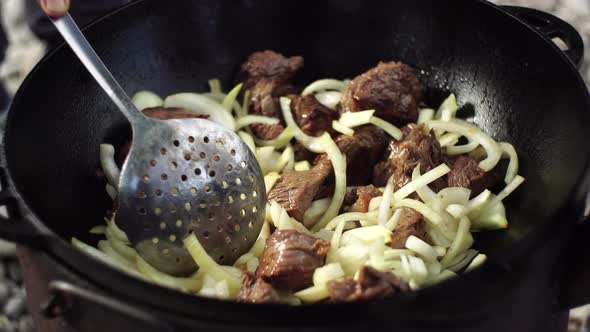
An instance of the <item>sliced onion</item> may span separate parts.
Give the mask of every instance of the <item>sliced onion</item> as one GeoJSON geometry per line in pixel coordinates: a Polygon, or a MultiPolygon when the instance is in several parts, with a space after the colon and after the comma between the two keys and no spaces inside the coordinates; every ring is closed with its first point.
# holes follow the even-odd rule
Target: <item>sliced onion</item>
{"type": "Polygon", "coordinates": [[[444,163],[418,177],[404,186],[394,193],[393,197],[394,201],[398,201],[403,199],[418,189],[423,187],[443,176],[449,172],[450,172],[450,168],[444,163]]]}
{"type": "Polygon", "coordinates": [[[378,221],[377,219],[379,225],[384,226],[387,222],[390,216],[390,209],[391,201],[393,194],[394,187],[393,180],[393,175],[388,179],[382,198],[381,203],[379,207],[378,214],[378,221]]]}
{"type": "Polygon", "coordinates": [[[499,193],[498,194],[495,199],[498,201],[502,201],[504,199],[509,195],[519,186],[523,183],[525,179],[521,176],[520,175],[516,175],[510,183],[499,193]]]}
{"type": "Polygon", "coordinates": [[[321,217],[325,213],[328,208],[330,204],[331,200],[330,198],[326,198],[313,201],[309,209],[304,213],[303,220],[303,224],[308,228],[312,227],[321,217]]]}
{"type": "Polygon", "coordinates": [[[138,110],[142,111],[147,108],[159,107],[163,105],[163,99],[155,93],[151,91],[144,90],[138,92],[132,97],[132,101],[138,110]]]}
{"type": "Polygon", "coordinates": [[[460,253],[464,253],[468,249],[470,248],[473,243],[473,238],[470,232],[471,223],[468,218],[464,217],[460,220],[456,235],[451,245],[446,254],[441,261],[441,263],[445,268],[449,266],[452,262],[460,253]]]}
{"type": "Polygon", "coordinates": [[[325,152],[324,148],[318,143],[318,138],[310,136],[304,133],[294,121],[290,106],[291,102],[290,98],[284,97],[280,97],[280,103],[283,117],[287,125],[293,128],[294,132],[294,136],[298,142],[300,142],[304,147],[312,152],[317,153],[321,153],[325,152]]]}
{"type": "Polygon", "coordinates": [[[487,256],[484,254],[478,254],[467,267],[465,271],[466,272],[468,272],[480,266],[487,260],[487,256]]]}
{"type": "Polygon", "coordinates": [[[240,278],[236,278],[234,275],[229,273],[213,260],[207,253],[198,240],[194,233],[192,233],[183,240],[185,246],[189,253],[201,270],[209,275],[214,279],[219,281],[226,280],[230,295],[235,296],[239,291],[241,286],[241,282],[240,278]]]}
{"type": "Polygon", "coordinates": [[[315,92],[330,90],[343,91],[346,87],[347,84],[343,81],[335,79],[321,79],[313,82],[303,89],[302,94],[303,96],[311,94],[315,92]]]}
{"type": "Polygon", "coordinates": [[[326,212],[313,228],[313,231],[317,232],[337,216],[342,206],[346,192],[346,158],[332,139],[328,133],[325,133],[317,139],[317,142],[326,153],[331,162],[335,176],[335,188],[331,203],[326,212]]]}
{"type": "Polygon", "coordinates": [[[452,133],[447,133],[449,134],[442,135],[438,140],[441,147],[452,146],[456,144],[461,136],[460,134],[452,133]]]}
{"type": "Polygon", "coordinates": [[[390,123],[375,116],[374,115],[371,119],[371,124],[372,124],[382,129],[388,133],[391,136],[397,140],[401,139],[402,135],[403,135],[400,129],[390,123]]]}
{"type": "Polygon", "coordinates": [[[438,111],[437,114],[441,113],[440,114],[440,119],[444,121],[449,121],[453,118],[454,118],[458,109],[458,107],[455,96],[456,95],[452,94],[450,96],[446,98],[440,106],[438,111]]]}
{"type": "Polygon", "coordinates": [[[502,150],[502,158],[509,158],[509,162],[504,180],[507,185],[514,180],[513,179],[517,176],[519,167],[519,163],[518,156],[514,148],[511,144],[504,142],[499,143],[502,150]]]}
{"type": "Polygon", "coordinates": [[[425,109],[421,109],[419,112],[418,121],[417,119],[417,124],[422,124],[433,119],[434,115],[434,110],[429,108],[425,109]]]}
{"type": "MultiPolygon", "coordinates": [[[[420,198],[423,202],[427,203],[435,198],[436,198],[436,193],[432,190],[426,185],[416,189],[416,192],[420,198]]],[[[420,165],[417,165],[414,169],[412,175],[412,181],[416,180],[421,176],[420,171],[420,165]]]]}
{"type": "Polygon", "coordinates": [[[424,259],[429,262],[437,261],[437,254],[435,250],[427,243],[417,237],[412,235],[406,240],[405,247],[415,252],[424,259]]]}
{"type": "Polygon", "coordinates": [[[247,115],[240,118],[236,121],[236,128],[238,129],[254,124],[258,124],[275,125],[280,123],[280,120],[276,118],[257,115],[247,115]]]}
{"type": "Polygon", "coordinates": [[[214,79],[210,79],[208,82],[210,88],[210,92],[213,93],[222,93],[221,87],[221,83],[219,79],[213,78],[214,79]]]}
{"type": "MultiPolygon", "coordinates": [[[[236,101],[238,95],[243,85],[244,84],[240,83],[231,90],[225,97],[222,102],[223,107],[227,112],[231,112],[232,108],[232,107],[236,101]]],[[[242,112],[236,112],[236,116],[240,117],[244,114],[239,114],[242,112]]],[[[238,106],[239,108],[239,103],[238,106]]]]}
{"type": "Polygon", "coordinates": [[[271,146],[277,149],[281,148],[288,144],[295,135],[295,131],[293,127],[287,126],[281,133],[279,136],[272,140],[263,140],[256,138],[254,140],[258,146],[271,146]]]}
{"type": "Polygon", "coordinates": [[[341,115],[338,121],[345,127],[352,128],[370,123],[372,117],[373,117],[375,110],[365,110],[367,111],[355,112],[346,112],[341,115]]]}
{"type": "Polygon", "coordinates": [[[465,154],[470,152],[476,149],[480,144],[476,141],[471,141],[466,144],[457,146],[448,146],[446,147],[446,151],[447,155],[456,155],[465,154]]]}
{"type": "Polygon", "coordinates": [[[197,292],[201,289],[202,285],[202,279],[196,277],[192,277],[184,278],[173,277],[165,273],[161,272],[152,266],[144,260],[138,255],[136,257],[136,263],[139,271],[149,279],[155,283],[165,287],[187,291],[197,292]]]}
{"type": "Polygon", "coordinates": [[[120,171],[114,159],[115,151],[113,145],[109,144],[100,144],[100,160],[102,169],[107,179],[108,183],[112,185],[114,188],[118,188],[119,179],[120,175],[120,171]]]}
{"type": "Polygon", "coordinates": [[[315,97],[318,102],[327,107],[335,110],[340,102],[342,98],[342,93],[337,91],[325,91],[323,92],[319,92],[315,94],[315,97]]]}
{"type": "Polygon", "coordinates": [[[500,159],[502,151],[498,143],[492,139],[489,135],[486,134],[479,128],[462,120],[454,119],[448,121],[433,120],[427,123],[428,129],[438,129],[449,132],[454,132],[462,135],[473,141],[477,142],[483,146],[486,151],[487,155],[486,159],[485,159],[479,163],[479,167],[483,170],[487,172],[494,168],[500,159]]]}
{"type": "Polygon", "coordinates": [[[254,138],[248,133],[243,131],[239,131],[238,134],[253,153],[256,153],[256,148],[254,138]]]}
{"type": "Polygon", "coordinates": [[[353,136],[354,134],[354,130],[347,127],[343,125],[339,122],[334,120],[333,122],[332,120],[332,128],[336,131],[342,134],[349,136],[353,136]]]}
{"type": "Polygon", "coordinates": [[[339,223],[345,221],[343,222],[362,220],[376,220],[378,215],[377,211],[373,212],[369,212],[365,213],[357,212],[350,212],[339,215],[328,223],[324,228],[324,229],[328,230],[332,230],[336,228],[339,223]]]}
{"type": "Polygon", "coordinates": [[[205,96],[194,93],[179,93],[167,97],[164,102],[164,107],[178,107],[192,113],[208,115],[210,120],[218,123],[233,131],[236,131],[236,125],[233,116],[225,110],[221,104],[216,102],[205,96]]]}
{"type": "Polygon", "coordinates": [[[311,164],[306,160],[302,160],[304,161],[299,161],[295,162],[294,166],[294,170],[299,171],[306,171],[311,169],[311,164]]]}

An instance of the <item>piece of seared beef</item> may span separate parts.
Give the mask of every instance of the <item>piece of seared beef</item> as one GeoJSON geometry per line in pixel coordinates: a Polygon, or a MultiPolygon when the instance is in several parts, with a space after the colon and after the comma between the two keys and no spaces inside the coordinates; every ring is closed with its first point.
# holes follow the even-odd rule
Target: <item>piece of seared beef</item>
{"type": "Polygon", "coordinates": [[[303,216],[305,212],[311,205],[314,198],[326,180],[332,172],[332,166],[330,161],[326,159],[313,166],[310,170],[304,171],[294,171],[283,174],[275,183],[267,195],[269,201],[275,201],[283,207],[289,214],[292,217],[299,221],[303,221],[303,216]]]}
{"type": "Polygon", "coordinates": [[[347,166],[347,186],[360,186],[370,184],[373,168],[382,157],[389,137],[387,133],[378,127],[370,125],[355,128],[354,136],[340,135],[334,140],[342,153],[346,156],[347,166]]]}
{"type": "Polygon", "coordinates": [[[332,122],[338,118],[338,112],[323,105],[312,95],[308,95],[306,96],[296,96],[292,98],[291,108],[292,108],[294,114],[295,120],[304,133],[313,136],[318,136],[325,132],[333,134],[332,122]]]}
{"type": "MultiPolygon", "coordinates": [[[[402,128],[403,136],[399,141],[391,140],[385,154],[385,159],[377,164],[374,168],[373,173],[373,184],[378,187],[385,186],[388,179],[393,175],[395,180],[395,191],[411,181],[412,172],[417,165],[420,164],[421,175],[429,171],[443,162],[442,150],[433,133],[425,134],[422,125],[411,124],[402,128]]],[[[439,179],[429,185],[433,190],[437,192],[446,186],[445,180],[439,179]]]]}
{"type": "Polygon", "coordinates": [[[456,158],[448,175],[448,187],[462,187],[471,189],[471,197],[475,196],[483,191],[492,187],[501,179],[497,171],[493,170],[486,172],[479,167],[479,163],[474,159],[467,156],[462,155],[456,158]]]}
{"type": "Polygon", "coordinates": [[[260,259],[259,265],[256,271],[256,277],[262,279],[278,289],[295,291],[308,287],[312,285],[312,279],[315,269],[324,265],[326,256],[330,247],[330,243],[315,237],[314,236],[293,230],[277,230],[268,239],[260,259]]]}
{"type": "Polygon", "coordinates": [[[372,199],[376,197],[382,196],[383,194],[380,190],[372,185],[366,186],[360,186],[354,187],[346,194],[343,205],[346,207],[346,211],[351,212],[357,212],[364,213],[368,212],[369,204],[372,199]]]}
{"type": "Polygon", "coordinates": [[[245,273],[242,278],[242,284],[237,300],[238,302],[255,303],[276,303],[280,302],[279,296],[275,289],[271,285],[260,278],[256,278],[253,274],[249,273],[245,273]]]}
{"type": "Polygon", "coordinates": [[[259,81],[263,79],[269,79],[281,82],[287,82],[293,79],[297,72],[303,68],[304,60],[301,56],[286,57],[276,52],[269,50],[253,52],[241,66],[240,71],[239,78],[244,84],[244,90],[250,89],[259,81]]]}
{"type": "MultiPolygon", "coordinates": [[[[193,118],[197,118],[208,119],[210,116],[203,114],[198,114],[191,112],[189,112],[181,108],[173,108],[157,107],[142,109],[143,114],[151,118],[162,120],[175,119],[193,118]]],[[[122,167],[131,147],[131,141],[128,141],[119,148],[117,149],[116,156],[116,162],[119,167],[122,167]]]]}
{"type": "Polygon", "coordinates": [[[376,116],[396,124],[401,125],[416,121],[418,117],[418,104],[422,95],[422,88],[413,68],[400,62],[380,62],[377,66],[358,76],[351,81],[344,92],[341,103],[342,107],[341,112],[356,112],[365,110],[374,109],[376,116]]]}
{"type": "MultiPolygon", "coordinates": [[[[250,114],[267,116],[282,119],[280,108],[279,98],[293,93],[297,93],[300,91],[291,85],[291,81],[296,74],[303,66],[303,57],[297,56],[288,58],[278,53],[268,50],[251,54],[246,61],[242,64],[239,76],[244,85],[243,91],[250,90],[249,110],[250,114]]],[[[254,134],[261,139],[270,140],[275,138],[285,129],[282,124],[269,125],[265,124],[255,124],[250,127],[254,134]]]]}
{"type": "Polygon", "coordinates": [[[341,280],[334,280],[327,283],[328,292],[332,301],[337,302],[346,302],[371,299],[374,298],[383,298],[395,295],[397,293],[409,290],[409,286],[399,278],[391,272],[381,272],[369,266],[364,266],[360,269],[358,280],[348,278],[341,280]]]}
{"type": "Polygon", "coordinates": [[[404,249],[407,239],[412,235],[421,239],[424,240],[426,235],[424,220],[423,216],[415,210],[407,207],[401,207],[401,216],[392,233],[392,241],[388,244],[391,248],[398,249],[404,249]]]}

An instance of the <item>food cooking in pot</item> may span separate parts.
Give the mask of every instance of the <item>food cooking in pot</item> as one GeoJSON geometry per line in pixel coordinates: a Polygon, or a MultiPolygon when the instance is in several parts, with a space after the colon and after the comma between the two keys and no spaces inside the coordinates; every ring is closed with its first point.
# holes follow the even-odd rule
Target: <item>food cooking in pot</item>
{"type": "MultiPolygon", "coordinates": [[[[324,301],[342,302],[384,297],[434,284],[468,271],[485,262],[486,256],[473,248],[473,232],[508,228],[503,200],[525,180],[518,173],[518,157],[511,144],[494,140],[475,125],[457,117],[458,105],[452,93],[436,110],[422,104],[423,88],[413,68],[401,62],[382,62],[351,80],[319,79],[302,89],[293,81],[303,67],[303,57],[287,57],[272,51],[254,52],[242,65],[237,86],[224,94],[217,79],[210,80],[210,92],[173,94],[163,100],[153,92],[141,91],[133,97],[135,104],[146,116],[159,119],[206,118],[236,130],[254,153],[263,171],[268,200],[263,228],[251,249],[230,265],[221,265],[200,246],[198,228],[182,241],[199,268],[193,275],[173,276],[159,271],[147,262],[131,247],[126,235],[117,225],[116,205],[107,216],[106,225],[94,227],[92,233],[105,235],[96,248],[73,238],[75,246],[123,271],[159,285],[201,295],[254,303],[314,303],[324,301]]],[[[116,146],[102,144],[101,149],[101,166],[107,180],[107,192],[116,203],[118,173],[130,145],[116,146]]],[[[229,203],[241,197],[227,197],[229,203]]]]}

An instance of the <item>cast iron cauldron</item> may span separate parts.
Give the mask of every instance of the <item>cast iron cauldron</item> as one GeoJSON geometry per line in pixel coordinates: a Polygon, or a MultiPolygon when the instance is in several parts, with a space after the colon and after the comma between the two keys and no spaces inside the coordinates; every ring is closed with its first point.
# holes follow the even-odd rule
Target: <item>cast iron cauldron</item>
{"type": "Polygon", "coordinates": [[[305,55],[306,65],[301,83],[324,77],[351,77],[384,60],[401,60],[421,70],[421,80],[428,88],[426,102],[436,106],[449,91],[456,93],[463,113],[499,140],[512,142],[521,157],[521,172],[528,180],[508,202],[510,230],[478,234],[475,244],[491,258],[483,268],[436,286],[386,299],[350,304],[322,304],[313,306],[249,305],[190,296],[139,281],[108,267],[69,246],[70,236],[83,236],[92,225],[100,224],[109,202],[101,182],[96,179],[99,143],[106,141],[118,144],[129,131],[125,121],[67,47],[61,47],[42,61],[24,83],[10,108],[2,151],[2,189],[0,202],[9,207],[10,217],[0,222],[0,234],[23,245],[20,252],[34,312],[43,303],[45,317],[60,316],[56,323],[39,319],[36,324],[57,330],[105,331],[191,330],[214,331],[256,330],[261,331],[363,330],[367,328],[394,331],[565,331],[567,307],[590,300],[589,287],[582,287],[590,263],[585,242],[590,232],[583,213],[590,184],[589,164],[590,96],[575,68],[582,57],[582,38],[566,23],[544,13],[515,7],[498,8],[486,2],[462,0],[362,1],[144,0],[111,14],[86,29],[86,35],[127,92],[148,88],[164,95],[180,91],[204,90],[207,78],[218,77],[229,87],[242,60],[253,51],[271,48],[289,55],[305,55]],[[560,37],[570,48],[564,53],[550,42],[549,38],[560,37]]]}

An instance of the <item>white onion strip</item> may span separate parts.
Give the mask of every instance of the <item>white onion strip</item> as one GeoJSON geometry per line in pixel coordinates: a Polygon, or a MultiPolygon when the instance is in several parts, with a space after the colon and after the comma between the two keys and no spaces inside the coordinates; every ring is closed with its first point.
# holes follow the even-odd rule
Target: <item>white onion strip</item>
{"type": "Polygon", "coordinates": [[[118,188],[120,173],[120,171],[114,159],[115,151],[114,147],[110,144],[100,144],[100,160],[102,169],[107,179],[108,183],[112,185],[115,189],[118,188]]]}
{"type": "Polygon", "coordinates": [[[450,168],[444,163],[418,177],[395,192],[393,197],[394,201],[398,201],[403,199],[412,193],[417,189],[425,186],[441,177],[450,172],[450,168]]]}
{"type": "Polygon", "coordinates": [[[312,152],[317,153],[321,153],[325,152],[324,148],[318,143],[318,138],[310,136],[304,133],[299,127],[295,121],[292,114],[290,106],[292,100],[286,97],[280,97],[280,104],[282,112],[286,125],[292,127],[294,131],[294,136],[298,142],[300,142],[304,147],[312,152]]]}
{"type": "Polygon", "coordinates": [[[455,145],[446,147],[446,151],[447,155],[456,155],[465,154],[470,152],[476,149],[480,144],[476,141],[470,141],[469,143],[462,145],[457,146],[455,145]]]}
{"type": "Polygon", "coordinates": [[[433,119],[434,115],[434,110],[429,108],[425,109],[421,109],[419,112],[418,121],[417,119],[417,124],[422,124],[433,119]]]}
{"type": "Polygon", "coordinates": [[[509,158],[509,162],[504,180],[507,185],[517,176],[519,167],[519,162],[517,154],[514,148],[511,144],[504,142],[499,143],[502,150],[502,158],[509,158]]]}
{"type": "Polygon", "coordinates": [[[236,125],[233,117],[228,111],[227,113],[221,104],[205,96],[194,93],[179,93],[167,97],[164,102],[164,106],[168,108],[173,107],[182,108],[189,112],[200,114],[208,115],[210,120],[223,125],[232,131],[236,131],[236,125]]]}
{"type": "Polygon", "coordinates": [[[327,107],[331,109],[336,109],[336,107],[340,102],[342,98],[342,93],[337,91],[323,91],[325,92],[320,92],[315,94],[315,97],[318,102],[327,107]]]}
{"type": "Polygon", "coordinates": [[[277,149],[279,149],[287,145],[295,135],[295,131],[291,126],[287,126],[279,136],[272,140],[263,140],[256,138],[254,138],[256,145],[261,146],[271,146],[277,149]]]}
{"type": "Polygon", "coordinates": [[[359,212],[351,212],[342,214],[331,220],[323,229],[329,230],[333,230],[340,222],[345,221],[369,220],[376,220],[378,215],[377,211],[372,212],[363,213],[359,212]]]}
{"type": "Polygon", "coordinates": [[[236,129],[238,129],[254,124],[258,124],[275,125],[280,123],[280,120],[276,118],[257,115],[247,115],[240,118],[236,121],[236,129]]]}
{"type": "Polygon", "coordinates": [[[521,176],[520,175],[516,175],[512,181],[495,197],[495,200],[500,201],[504,199],[509,195],[519,186],[523,183],[525,179],[521,176]]]}
{"type": "Polygon", "coordinates": [[[347,84],[343,81],[335,79],[321,79],[313,82],[303,89],[302,94],[304,96],[314,93],[322,91],[329,90],[343,91],[346,87],[347,84]]]}
{"type": "MultiPolygon", "coordinates": [[[[416,192],[422,201],[427,203],[428,202],[436,198],[436,193],[426,185],[416,189],[416,192]]],[[[414,169],[412,175],[412,181],[416,181],[420,176],[420,164],[418,164],[414,169]]]]}
{"type": "Polygon", "coordinates": [[[354,130],[348,127],[343,125],[338,121],[334,120],[333,122],[332,120],[332,128],[336,131],[342,134],[349,136],[353,136],[354,134],[354,130]]]}
{"type": "Polygon", "coordinates": [[[390,135],[397,140],[401,139],[401,138],[403,134],[401,130],[392,124],[386,121],[375,116],[374,115],[371,119],[370,123],[382,129],[388,133],[390,135]]]}
{"type": "Polygon", "coordinates": [[[337,216],[341,208],[346,192],[346,158],[332,139],[328,133],[325,133],[317,139],[318,143],[326,153],[332,164],[334,170],[335,180],[335,190],[330,205],[323,216],[313,227],[314,232],[316,232],[323,228],[333,219],[337,216]]]}
{"type": "MultiPolygon", "coordinates": [[[[222,102],[222,105],[227,112],[231,112],[232,108],[243,85],[244,84],[240,83],[231,90],[225,97],[222,102]]],[[[242,115],[240,111],[236,112],[236,116],[241,117],[242,115]]],[[[239,108],[239,103],[238,106],[239,108]]]]}
{"type": "Polygon", "coordinates": [[[437,260],[437,252],[430,245],[419,238],[413,235],[406,240],[405,247],[415,252],[424,259],[429,262],[433,262],[437,260]]]}
{"type": "Polygon", "coordinates": [[[390,209],[391,201],[393,195],[394,185],[394,179],[392,175],[388,180],[382,197],[381,203],[379,207],[378,214],[378,225],[384,226],[387,222],[389,218],[390,209]]]}
{"type": "Polygon", "coordinates": [[[478,164],[480,168],[487,172],[494,168],[500,159],[502,151],[498,143],[492,139],[489,135],[486,134],[479,128],[462,120],[453,119],[449,121],[434,120],[426,123],[428,129],[436,129],[451,132],[455,132],[467,137],[472,141],[477,142],[483,146],[486,151],[487,155],[486,159],[485,159],[478,164]]]}

